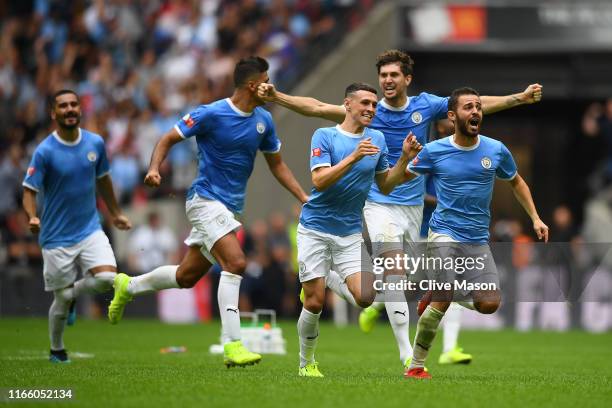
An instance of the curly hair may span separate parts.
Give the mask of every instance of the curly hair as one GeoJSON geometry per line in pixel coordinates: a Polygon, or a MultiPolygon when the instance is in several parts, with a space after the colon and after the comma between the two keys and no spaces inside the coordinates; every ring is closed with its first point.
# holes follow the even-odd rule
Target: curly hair
{"type": "Polygon", "coordinates": [[[376,64],[378,74],[382,66],[393,63],[399,63],[401,71],[405,75],[412,75],[413,71],[414,62],[412,58],[406,53],[400,50],[394,49],[385,51],[377,57],[376,64]]]}

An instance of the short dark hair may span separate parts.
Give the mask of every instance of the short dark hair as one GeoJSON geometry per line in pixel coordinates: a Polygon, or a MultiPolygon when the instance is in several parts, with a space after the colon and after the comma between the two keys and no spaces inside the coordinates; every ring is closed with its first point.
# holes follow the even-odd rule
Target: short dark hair
{"type": "Polygon", "coordinates": [[[373,93],[377,96],[377,90],[373,87],[370,85],[366,83],[362,83],[358,82],[359,83],[353,83],[348,86],[345,91],[345,97],[348,97],[349,95],[361,90],[367,91],[373,93]]]}
{"type": "Polygon", "coordinates": [[[393,63],[397,63],[400,65],[400,69],[404,75],[413,75],[414,60],[406,53],[400,50],[394,49],[384,51],[378,56],[376,61],[377,73],[380,73],[381,66],[387,65],[393,63]]]}
{"type": "Polygon", "coordinates": [[[456,112],[458,104],[459,97],[466,95],[475,95],[480,97],[480,94],[474,89],[470,87],[462,87],[456,89],[452,91],[448,104],[448,110],[456,112]]]}
{"type": "Polygon", "coordinates": [[[80,102],[80,98],[76,92],[70,89],[63,89],[54,93],[49,100],[49,105],[50,109],[54,109],[56,104],[56,98],[60,96],[66,94],[71,94],[75,95],[78,101],[80,102]]]}
{"type": "Polygon", "coordinates": [[[243,86],[253,75],[258,74],[265,72],[269,69],[269,65],[267,61],[261,57],[255,56],[250,57],[241,59],[236,65],[234,71],[234,86],[237,88],[243,86]]]}

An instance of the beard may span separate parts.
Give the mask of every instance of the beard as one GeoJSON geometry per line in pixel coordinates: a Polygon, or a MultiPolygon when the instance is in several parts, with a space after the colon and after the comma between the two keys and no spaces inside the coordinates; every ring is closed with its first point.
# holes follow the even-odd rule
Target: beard
{"type": "Polygon", "coordinates": [[[457,123],[458,128],[461,134],[465,135],[465,136],[474,138],[477,137],[480,131],[480,122],[477,126],[477,127],[476,131],[472,131],[470,126],[469,123],[470,119],[467,119],[467,120],[457,123]]]}
{"type": "Polygon", "coordinates": [[[73,129],[79,126],[80,122],[80,116],[68,116],[61,119],[63,120],[58,121],[58,125],[63,128],[66,129],[73,129]],[[67,124],[68,119],[72,119],[73,118],[77,119],[74,122],[74,123],[67,124]]]}

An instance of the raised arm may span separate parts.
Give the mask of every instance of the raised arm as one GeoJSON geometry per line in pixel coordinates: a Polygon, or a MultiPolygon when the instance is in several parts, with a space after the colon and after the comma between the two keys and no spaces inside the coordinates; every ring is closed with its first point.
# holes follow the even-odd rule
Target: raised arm
{"type": "Polygon", "coordinates": [[[379,148],[371,143],[371,138],[368,138],[361,141],[353,153],[346,157],[334,166],[328,166],[318,167],[312,170],[312,181],[314,186],[317,191],[324,191],[345,175],[352,166],[364,157],[368,155],[374,155],[379,152],[379,148]]]}
{"type": "Polygon", "coordinates": [[[161,182],[161,177],[159,173],[159,168],[166,157],[171,147],[176,144],[184,140],[175,128],[173,128],[162,137],[156,145],[152,154],[149,168],[144,180],[145,184],[151,187],[158,187],[161,182]]]}
{"type": "Polygon", "coordinates": [[[282,106],[302,115],[306,116],[323,118],[338,123],[342,123],[346,115],[346,111],[342,105],[338,105],[328,104],[311,97],[294,96],[282,93],[276,90],[273,84],[265,83],[261,83],[258,89],[258,96],[267,102],[272,102],[282,106]]]}
{"type": "Polygon", "coordinates": [[[549,230],[546,224],[543,223],[538,214],[529,188],[523,178],[517,173],[515,177],[509,181],[514,194],[517,199],[529,216],[533,223],[533,227],[538,239],[542,239],[546,242],[548,242],[548,236],[549,230]]]}
{"type": "Polygon", "coordinates": [[[36,202],[37,192],[29,188],[24,187],[24,192],[22,201],[23,207],[28,216],[29,220],[29,228],[31,232],[35,234],[40,231],[40,220],[37,215],[37,206],[36,202]]]}
{"type": "Polygon", "coordinates": [[[280,153],[266,153],[264,155],[271,172],[283,187],[289,191],[293,195],[301,202],[304,203],[308,200],[308,196],[297,181],[292,172],[283,160],[280,153]]]}
{"type": "Polygon", "coordinates": [[[132,227],[131,223],[127,217],[123,215],[116,199],[110,174],[106,174],[96,180],[97,188],[103,199],[110,213],[114,226],[121,230],[128,230],[132,227]]]}
{"type": "Polygon", "coordinates": [[[386,195],[390,194],[393,189],[398,185],[417,177],[414,173],[407,172],[407,167],[409,163],[418,153],[422,148],[415,136],[411,133],[406,138],[403,143],[402,152],[399,159],[390,171],[385,173],[380,173],[376,175],[376,182],[381,192],[386,195]]]}
{"type": "Polygon", "coordinates": [[[505,96],[481,96],[482,108],[484,114],[490,114],[525,104],[532,104],[540,101],[542,97],[542,85],[536,83],[530,85],[522,92],[505,96]]]}

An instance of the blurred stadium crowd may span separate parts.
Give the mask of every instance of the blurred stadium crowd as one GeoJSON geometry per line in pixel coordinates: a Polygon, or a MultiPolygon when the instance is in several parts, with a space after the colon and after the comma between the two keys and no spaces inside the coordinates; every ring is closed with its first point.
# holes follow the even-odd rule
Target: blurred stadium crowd
{"type": "MultiPolygon", "coordinates": [[[[157,191],[145,190],[141,183],[153,148],[159,138],[186,112],[198,105],[226,97],[233,90],[232,75],[235,62],[244,56],[259,55],[269,60],[271,80],[285,88],[291,87],[349,31],[358,26],[374,2],[370,0],[294,0],[22,0],[0,3],[0,120],[3,125],[0,129],[0,262],[5,279],[40,279],[42,263],[36,240],[28,231],[26,214],[21,210],[21,182],[33,150],[52,130],[47,103],[50,95],[61,88],[72,88],[80,95],[83,114],[81,126],[104,136],[116,191],[122,205],[141,204],[170,194],[181,197],[191,183],[197,168],[195,145],[192,141],[175,145],[162,171],[167,184],[157,191]]],[[[266,221],[254,220],[244,240],[252,259],[249,269],[251,275],[276,274],[291,270],[290,281],[294,284],[292,268],[268,265],[289,259],[291,251],[286,245],[267,245],[268,241],[289,243],[286,223],[281,215],[266,221]]],[[[169,238],[166,230],[165,238],[152,249],[163,249],[165,260],[148,252],[148,265],[140,265],[133,255],[125,266],[137,274],[165,262],[176,262],[181,244],[180,237],[169,238]]],[[[135,242],[146,242],[155,228],[142,227],[133,232],[135,242]]],[[[253,293],[263,288],[245,279],[244,289],[253,293]]],[[[285,286],[270,278],[281,299],[285,286]]],[[[159,223],[151,213],[148,225],[159,223]]]]}
{"type": "MultiPolygon", "coordinates": [[[[42,261],[36,238],[28,232],[27,217],[21,209],[21,182],[33,149],[51,130],[47,101],[50,94],[60,88],[72,88],[80,94],[83,113],[82,126],[105,137],[114,183],[122,205],[142,204],[171,194],[181,198],[196,172],[195,144],[186,142],[174,147],[162,171],[166,182],[158,191],[144,190],[141,182],[155,143],[186,112],[197,105],[225,97],[232,91],[231,73],[238,58],[256,54],[269,59],[271,80],[283,89],[289,89],[349,31],[357,27],[373,4],[373,0],[73,0],[22,0],[0,3],[0,147],[0,269],[4,279],[17,282],[41,281],[42,261]]],[[[248,220],[248,229],[240,234],[250,261],[242,287],[241,310],[259,307],[273,308],[283,315],[293,315],[296,309],[296,284],[293,240],[298,208],[287,214],[274,213],[266,220],[248,220]]],[[[146,223],[135,228],[130,238],[130,255],[122,263],[132,274],[143,273],[160,264],[176,262],[182,255],[182,238],[171,231],[158,213],[150,212],[146,223]],[[147,257],[137,256],[145,249],[147,257]]],[[[561,205],[547,218],[555,241],[568,242],[579,239],[582,232],[606,242],[612,229],[612,193],[585,203],[584,227],[578,224],[570,208],[561,205]]],[[[594,164],[598,184],[591,191],[599,191],[612,182],[612,103],[612,98],[604,103],[593,103],[584,114],[581,140],[607,151],[602,163],[594,164]]],[[[501,241],[519,241],[526,238],[519,221],[499,218],[492,227],[492,238],[501,241]]]]}
{"type": "MultiPolygon", "coordinates": [[[[12,144],[19,144],[28,156],[36,144],[49,133],[50,120],[46,103],[50,94],[62,87],[74,89],[80,95],[84,117],[82,126],[105,137],[109,156],[112,161],[116,184],[124,204],[129,202],[131,193],[140,183],[142,171],[147,167],[150,154],[158,138],[174,124],[181,114],[200,104],[226,97],[232,90],[231,73],[238,58],[258,54],[270,61],[270,78],[277,83],[290,87],[344,33],[359,22],[371,5],[369,1],[293,1],[272,0],[264,2],[253,0],[230,1],[212,0],[112,0],[78,1],[28,0],[5,3],[0,11],[2,40],[0,46],[0,119],[3,124],[0,134],[3,157],[12,144]]],[[[182,191],[190,184],[193,167],[193,145],[179,145],[170,155],[168,172],[172,173],[174,189],[182,191]]]]}

